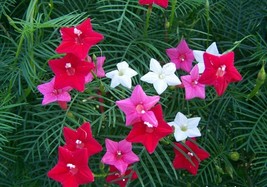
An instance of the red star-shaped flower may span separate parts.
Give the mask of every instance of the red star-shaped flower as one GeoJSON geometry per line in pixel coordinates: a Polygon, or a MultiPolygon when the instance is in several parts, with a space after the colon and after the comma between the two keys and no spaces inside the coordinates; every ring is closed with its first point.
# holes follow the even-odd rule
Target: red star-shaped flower
{"type": "Polygon", "coordinates": [[[55,74],[55,82],[54,86],[56,90],[57,89],[63,88],[69,86],[74,88],[81,92],[84,91],[85,87],[85,76],[94,68],[94,64],[89,62],[83,61],[82,61],[77,57],[70,53],[60,59],[55,59],[48,62],[50,67],[55,74]]]}
{"type": "Polygon", "coordinates": [[[240,74],[234,66],[234,52],[228,52],[228,53],[218,56],[207,53],[204,53],[204,59],[205,69],[202,75],[199,79],[199,83],[209,85],[213,85],[218,95],[221,96],[225,91],[229,83],[233,82],[237,82],[241,80],[242,80],[242,76],[240,74]]]}
{"type": "Polygon", "coordinates": [[[174,147],[175,157],[173,161],[173,165],[175,169],[185,169],[189,172],[194,175],[196,175],[199,167],[200,161],[202,161],[206,159],[210,156],[209,153],[204,150],[200,148],[194,143],[189,140],[188,140],[184,143],[192,150],[187,149],[183,144],[179,143],[174,143],[176,146],[184,152],[184,154],[188,155],[189,158],[185,157],[182,153],[175,148],[174,147]],[[191,162],[188,160],[191,159],[191,162]],[[193,162],[194,164],[190,163],[193,162]]]}
{"type": "Polygon", "coordinates": [[[121,174],[119,170],[115,167],[114,166],[110,166],[110,170],[108,176],[106,177],[106,181],[109,183],[115,183],[119,185],[121,187],[126,187],[126,183],[127,184],[129,180],[134,180],[138,178],[138,176],[135,171],[134,171],[128,167],[128,168],[124,174],[121,174]]]}
{"type": "Polygon", "coordinates": [[[168,0],[139,0],[139,4],[144,5],[146,5],[149,4],[147,5],[156,4],[164,8],[167,8],[168,4],[168,0]]]}
{"type": "Polygon", "coordinates": [[[150,154],[153,153],[158,144],[159,140],[164,137],[174,132],[173,131],[173,130],[171,126],[170,126],[164,121],[162,112],[162,108],[160,104],[159,104],[154,107],[151,110],[155,115],[158,122],[158,126],[156,127],[151,124],[147,122],[140,122],[133,124],[133,127],[126,139],[127,141],[135,143],[142,143],[150,154]]]}
{"type": "Polygon", "coordinates": [[[56,52],[61,53],[72,53],[79,57],[81,59],[85,59],[91,47],[99,42],[104,38],[102,34],[93,31],[90,19],[88,18],[83,22],[75,27],[68,28],[64,27],[60,29],[61,37],[62,35],[62,40],[61,44],[57,47],[56,52]]]}
{"type": "Polygon", "coordinates": [[[58,162],[48,173],[48,177],[52,178],[52,179],[61,183],[63,187],[77,187],[81,184],[83,184],[90,183],[94,181],[94,177],[92,172],[88,166],[88,158],[86,149],[81,149],[74,152],[71,151],[62,147],[59,147],[59,157],[58,162]]]}
{"type": "Polygon", "coordinates": [[[90,124],[89,122],[84,122],[77,130],[73,130],[67,127],[64,127],[63,130],[64,135],[66,143],[66,144],[64,147],[72,151],[73,151],[86,148],[88,154],[88,158],[89,157],[101,151],[102,151],[102,146],[93,138],[91,129],[90,124]]]}

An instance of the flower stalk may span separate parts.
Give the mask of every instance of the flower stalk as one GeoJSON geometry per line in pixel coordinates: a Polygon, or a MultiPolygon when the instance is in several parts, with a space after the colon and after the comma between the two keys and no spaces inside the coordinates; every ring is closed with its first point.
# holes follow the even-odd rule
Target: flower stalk
{"type": "Polygon", "coordinates": [[[147,33],[149,26],[150,17],[152,12],[152,4],[149,4],[146,15],[146,19],[144,32],[144,36],[147,37],[147,33]]]}

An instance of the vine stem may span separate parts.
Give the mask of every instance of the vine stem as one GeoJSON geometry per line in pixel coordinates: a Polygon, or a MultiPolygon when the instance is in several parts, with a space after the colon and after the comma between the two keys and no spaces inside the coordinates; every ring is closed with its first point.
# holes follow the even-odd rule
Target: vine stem
{"type": "Polygon", "coordinates": [[[175,9],[177,1],[178,0],[172,0],[171,9],[171,14],[169,24],[169,30],[171,30],[173,24],[175,13],[175,9]]]}
{"type": "Polygon", "coordinates": [[[152,4],[149,4],[146,15],[146,21],[144,31],[144,36],[147,37],[147,33],[149,25],[150,18],[152,11],[152,4]]]}

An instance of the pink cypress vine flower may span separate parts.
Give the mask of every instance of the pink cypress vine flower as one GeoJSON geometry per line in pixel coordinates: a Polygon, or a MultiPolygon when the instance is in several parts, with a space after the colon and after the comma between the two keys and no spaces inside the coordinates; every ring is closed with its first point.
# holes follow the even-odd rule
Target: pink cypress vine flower
{"type": "Polygon", "coordinates": [[[62,35],[62,40],[61,44],[57,47],[56,52],[59,53],[72,53],[81,59],[85,59],[91,47],[99,42],[104,38],[102,34],[96,32],[92,30],[91,20],[88,18],[83,22],[75,27],[68,28],[64,27],[60,29],[61,37],[62,35]]]}
{"type": "Polygon", "coordinates": [[[148,122],[154,126],[158,126],[158,122],[154,114],[150,109],[159,101],[160,97],[158,96],[147,96],[140,85],[137,85],[134,89],[130,98],[124,99],[125,100],[116,101],[116,105],[125,113],[126,117],[126,124],[127,126],[138,122],[144,121],[148,122]]]}
{"type": "Polygon", "coordinates": [[[115,166],[120,172],[121,174],[125,174],[125,173],[127,169],[128,165],[133,163],[139,161],[139,159],[137,155],[132,151],[132,144],[129,142],[125,140],[123,140],[119,142],[115,142],[109,139],[106,139],[105,142],[107,151],[103,157],[101,161],[101,162],[106,164],[115,166]]]}
{"type": "Polygon", "coordinates": [[[60,106],[67,102],[69,102],[71,99],[71,95],[70,97],[69,91],[73,88],[71,87],[64,87],[59,89],[55,89],[55,85],[54,87],[55,82],[55,78],[54,77],[51,81],[37,86],[37,88],[42,95],[43,93],[44,99],[43,97],[42,105],[46,105],[53,102],[58,102],[60,106]]]}
{"type": "Polygon", "coordinates": [[[85,61],[81,61],[79,58],[74,55],[70,53],[67,54],[67,55],[62,58],[58,59],[51,60],[48,62],[50,67],[55,74],[55,88],[58,89],[63,88],[67,86],[70,86],[76,89],[81,92],[83,92],[85,88],[85,76],[94,68],[94,64],[85,61]]]}
{"type": "Polygon", "coordinates": [[[128,167],[128,168],[125,173],[126,174],[121,174],[117,168],[113,166],[110,166],[110,168],[108,176],[106,177],[106,181],[109,183],[115,183],[119,185],[121,187],[126,187],[127,184],[129,180],[131,181],[137,179],[138,177],[137,173],[133,170],[128,167]]]}
{"type": "Polygon", "coordinates": [[[156,4],[164,8],[167,8],[168,4],[168,0],[139,0],[139,4],[144,5],[149,5],[156,4]]]}
{"type": "Polygon", "coordinates": [[[185,96],[186,100],[188,100],[192,99],[196,97],[203,99],[205,98],[205,85],[198,82],[200,76],[199,75],[199,70],[198,65],[195,65],[191,71],[190,70],[190,75],[181,76],[181,79],[185,89],[185,96]]]}
{"type": "Polygon", "coordinates": [[[183,144],[179,143],[173,143],[181,150],[176,150],[178,149],[174,147],[174,149],[175,157],[173,161],[173,165],[175,169],[185,169],[189,172],[194,175],[196,175],[199,167],[200,162],[206,159],[210,156],[208,152],[198,147],[197,144],[194,143],[189,140],[188,139],[185,143],[188,148],[186,148],[183,144]],[[184,154],[188,155],[189,158],[185,157],[184,154]],[[183,155],[181,152],[181,151],[184,153],[183,155]],[[189,160],[190,158],[191,162],[189,160]]]}
{"type": "Polygon", "coordinates": [[[63,187],[77,187],[82,184],[90,183],[94,181],[94,177],[92,172],[88,166],[88,157],[86,149],[81,149],[74,152],[71,151],[62,147],[59,147],[59,155],[58,162],[48,173],[48,177],[52,179],[61,183],[63,187]]]}
{"type": "Polygon", "coordinates": [[[223,95],[229,83],[233,82],[237,82],[242,80],[242,76],[240,74],[234,66],[234,52],[228,52],[228,53],[220,55],[221,56],[213,55],[208,53],[204,53],[204,57],[205,69],[203,73],[199,79],[199,83],[208,85],[212,85],[214,86],[216,91],[219,96],[223,95]]]}
{"type": "Polygon", "coordinates": [[[102,151],[102,147],[93,137],[91,129],[90,124],[89,122],[84,122],[77,130],[73,130],[67,127],[64,127],[63,130],[64,136],[66,143],[67,144],[63,147],[73,151],[75,151],[81,149],[86,149],[89,157],[101,151],[102,151]]]}
{"type": "Polygon", "coordinates": [[[181,69],[187,72],[191,72],[190,71],[192,67],[192,63],[194,59],[194,57],[193,50],[190,49],[187,44],[185,40],[183,38],[176,48],[170,48],[166,50],[166,52],[169,57],[174,64],[175,64],[177,69],[181,69]]]}
{"type": "Polygon", "coordinates": [[[133,127],[126,139],[127,141],[135,143],[142,143],[146,148],[149,153],[152,154],[155,150],[160,140],[164,137],[173,133],[173,128],[168,125],[164,120],[163,117],[162,108],[160,104],[159,104],[154,107],[151,110],[155,115],[157,119],[158,123],[158,127],[153,127],[153,125],[147,122],[140,122],[133,124],[133,127]]]}
{"type": "MultiPolygon", "coordinates": [[[[85,78],[85,83],[88,83],[92,81],[94,77],[92,73],[93,73],[99,78],[105,77],[105,72],[103,68],[103,67],[106,57],[102,56],[101,57],[97,57],[96,59],[96,63],[95,68],[91,71],[93,72],[88,73],[85,78]]],[[[89,58],[88,62],[92,62],[91,58],[89,58]]]]}

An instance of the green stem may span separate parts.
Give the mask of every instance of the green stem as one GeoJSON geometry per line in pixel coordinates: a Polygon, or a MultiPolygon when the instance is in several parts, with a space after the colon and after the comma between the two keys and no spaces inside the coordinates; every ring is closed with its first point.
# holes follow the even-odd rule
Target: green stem
{"type": "Polygon", "coordinates": [[[210,21],[209,6],[209,0],[206,0],[205,8],[206,12],[207,27],[207,34],[208,32],[207,37],[207,45],[208,47],[210,32],[210,21]]]}
{"type": "Polygon", "coordinates": [[[145,25],[144,36],[147,37],[147,32],[149,25],[150,18],[152,11],[152,5],[151,3],[148,7],[146,17],[146,21],[145,25]]]}
{"type": "Polygon", "coordinates": [[[171,14],[169,24],[169,29],[170,31],[173,25],[174,18],[175,14],[175,10],[177,2],[177,0],[172,0],[171,8],[172,6],[171,10],[171,14]]]}

